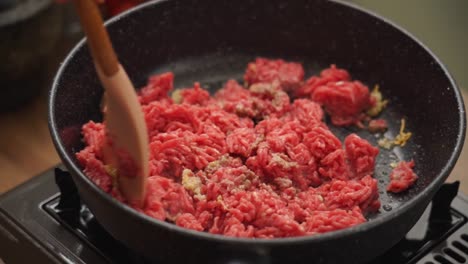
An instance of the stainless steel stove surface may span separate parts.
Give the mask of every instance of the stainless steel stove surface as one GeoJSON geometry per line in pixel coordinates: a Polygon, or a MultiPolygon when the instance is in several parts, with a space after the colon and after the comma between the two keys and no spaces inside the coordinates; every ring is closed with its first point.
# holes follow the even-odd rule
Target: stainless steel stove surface
{"type": "MultiPolygon", "coordinates": [[[[88,209],[81,202],[71,178],[65,170],[57,169],[48,171],[0,197],[0,259],[7,264],[28,263],[148,263],[145,259],[132,252],[110,236],[99,224],[88,209]]],[[[396,245],[383,255],[369,263],[390,263],[395,264],[400,263],[443,264],[468,263],[468,198],[457,191],[459,182],[451,184],[445,184],[437,194],[419,221],[407,235],[396,245]]]]}

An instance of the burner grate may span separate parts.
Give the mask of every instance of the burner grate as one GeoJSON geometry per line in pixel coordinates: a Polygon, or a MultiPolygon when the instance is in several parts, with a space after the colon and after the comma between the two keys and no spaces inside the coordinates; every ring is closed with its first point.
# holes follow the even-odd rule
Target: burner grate
{"type": "Polygon", "coordinates": [[[442,243],[436,247],[419,261],[417,264],[461,264],[468,263],[468,223],[466,223],[451,235],[442,243]]]}

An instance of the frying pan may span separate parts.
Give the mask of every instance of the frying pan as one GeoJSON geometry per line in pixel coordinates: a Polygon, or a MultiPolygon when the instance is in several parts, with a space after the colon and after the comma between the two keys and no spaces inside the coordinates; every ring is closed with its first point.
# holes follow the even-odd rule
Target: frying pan
{"type": "MultiPolygon", "coordinates": [[[[363,263],[382,253],[400,240],[414,224],[452,169],[460,153],[465,134],[466,123],[462,98],[456,84],[440,61],[422,44],[409,34],[381,17],[346,3],[330,1],[297,0],[293,1],[275,0],[237,1],[225,0],[173,0],[150,2],[117,17],[106,23],[120,60],[137,87],[144,85],[151,74],[170,70],[175,72],[175,87],[189,87],[197,80],[213,92],[229,78],[241,78],[247,63],[257,56],[285,59],[302,62],[309,76],[332,64],[349,70],[354,78],[361,80],[370,86],[379,84],[384,96],[391,101],[383,116],[389,123],[388,137],[397,134],[401,117],[406,117],[408,130],[414,133],[406,147],[380,151],[374,176],[378,179],[383,208],[366,223],[347,229],[314,236],[276,239],[240,239],[187,230],[172,224],[152,219],[118,202],[101,190],[85,176],[73,155],[83,148],[79,128],[90,120],[101,121],[99,108],[102,92],[86,44],[82,40],[68,56],[57,73],[50,95],[49,108],[49,123],[54,142],[62,160],[73,176],[81,197],[104,228],[115,238],[152,261],[172,262],[283,263],[363,263]],[[385,190],[391,168],[391,161],[415,159],[415,171],[420,177],[414,186],[407,192],[395,195],[387,194],[385,190]]],[[[333,128],[340,138],[353,131],[375,144],[377,139],[366,132],[351,128],[333,128]]]]}

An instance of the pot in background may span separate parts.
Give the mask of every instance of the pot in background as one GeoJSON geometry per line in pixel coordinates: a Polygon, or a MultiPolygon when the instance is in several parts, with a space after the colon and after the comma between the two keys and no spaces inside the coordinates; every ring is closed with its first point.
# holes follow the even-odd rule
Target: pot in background
{"type": "Polygon", "coordinates": [[[53,0],[2,0],[0,3],[0,34],[2,37],[0,44],[0,57],[2,61],[0,64],[0,85],[1,89],[0,104],[0,112],[12,111],[20,108],[31,101],[38,96],[48,80],[48,56],[53,52],[62,31],[62,13],[60,8],[53,4],[53,0]]]}

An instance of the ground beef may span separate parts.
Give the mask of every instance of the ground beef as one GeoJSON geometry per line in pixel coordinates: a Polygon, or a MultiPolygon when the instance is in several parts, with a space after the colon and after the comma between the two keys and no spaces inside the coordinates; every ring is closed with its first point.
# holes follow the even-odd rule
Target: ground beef
{"type": "Polygon", "coordinates": [[[374,119],[369,122],[368,127],[369,132],[373,133],[384,132],[388,129],[388,125],[386,120],[382,119],[374,119]]]}
{"type": "Polygon", "coordinates": [[[354,124],[361,120],[364,116],[363,111],[370,107],[370,96],[369,89],[359,81],[340,81],[338,82],[331,82],[316,88],[312,94],[312,100],[317,102],[324,106],[325,110],[330,114],[332,123],[338,126],[354,124]]]}
{"type": "Polygon", "coordinates": [[[297,97],[310,97],[313,93],[317,87],[330,83],[342,81],[350,81],[350,75],[346,70],[337,68],[336,65],[331,65],[330,68],[326,69],[321,72],[320,76],[313,76],[308,79],[304,85],[294,91],[294,95],[297,97]]]}
{"type": "Polygon", "coordinates": [[[353,178],[360,178],[366,175],[372,174],[374,170],[375,164],[375,158],[379,152],[378,148],[373,146],[367,141],[362,139],[354,134],[352,134],[345,138],[345,143],[346,155],[350,169],[353,178]]]}
{"type": "Polygon", "coordinates": [[[320,76],[313,76],[308,79],[304,85],[292,92],[296,98],[306,97],[322,105],[331,118],[332,124],[339,126],[344,126],[354,124],[359,125],[361,120],[367,116],[363,112],[376,105],[375,99],[371,95],[367,86],[358,81],[352,81],[350,75],[346,70],[337,68],[334,64],[331,67],[322,71],[320,76]]]}
{"type": "Polygon", "coordinates": [[[254,63],[253,61],[247,65],[247,69],[244,76],[245,81],[249,86],[256,83],[272,83],[276,81],[280,84],[281,88],[285,91],[290,91],[295,89],[301,86],[304,78],[304,71],[302,65],[298,63],[290,62],[286,62],[280,59],[276,60],[271,60],[263,58],[257,58],[254,63]]]}
{"type": "Polygon", "coordinates": [[[393,170],[390,176],[390,182],[387,187],[387,191],[391,192],[396,193],[402,192],[408,189],[416,181],[418,177],[413,170],[414,166],[414,161],[412,160],[408,162],[403,161],[399,162],[393,170]]]}
{"type": "Polygon", "coordinates": [[[283,91],[278,81],[267,83],[265,82],[252,84],[247,90],[234,80],[230,80],[225,85],[225,86],[216,93],[214,98],[217,100],[212,102],[224,110],[242,117],[248,117],[254,120],[261,120],[270,117],[277,116],[281,116],[288,112],[290,107],[290,99],[286,92],[283,91]]]}
{"type": "Polygon", "coordinates": [[[105,130],[103,124],[91,121],[83,126],[82,131],[84,141],[87,146],[81,151],[76,154],[77,159],[79,163],[83,165],[84,169],[84,173],[92,180],[102,189],[107,192],[110,192],[112,189],[112,177],[106,171],[105,166],[103,162],[103,153],[105,141],[105,130]]]}
{"type": "Polygon", "coordinates": [[[201,88],[200,83],[196,82],[198,83],[195,83],[193,88],[183,89],[178,90],[173,94],[172,99],[173,99],[175,103],[181,104],[203,105],[201,106],[208,105],[210,102],[210,96],[207,90],[201,88]]]}
{"type": "Polygon", "coordinates": [[[139,99],[141,104],[147,104],[151,102],[158,101],[170,102],[170,100],[168,92],[173,89],[173,81],[174,77],[173,73],[169,72],[164,74],[156,75],[150,77],[147,85],[140,90],[139,95],[139,99]]]}
{"type": "MultiPolygon", "coordinates": [[[[194,230],[239,237],[271,238],[310,235],[346,228],[365,222],[365,214],[378,211],[380,205],[376,179],[372,178],[378,149],[355,134],[349,134],[342,143],[325,124],[323,107],[331,115],[332,123],[342,125],[355,123],[369,103],[369,89],[357,81],[352,81],[348,72],[333,65],[321,73],[320,77],[312,77],[303,84],[304,72],[301,64],[260,58],[248,65],[245,75],[246,88],[234,80],[229,80],[213,97],[196,82],[193,87],[173,91],[173,73],[164,73],[151,77],[148,84],[139,91],[139,98],[146,120],[150,145],[150,175],[148,179],[147,194],[143,207],[135,209],[152,217],[194,230]],[[297,99],[291,101],[290,94],[297,99]]],[[[101,188],[122,202],[126,202],[114,182],[119,173],[118,169],[110,167],[103,159],[106,149],[105,124],[89,121],[82,129],[85,148],[75,155],[86,174],[101,188]]],[[[397,167],[392,175],[392,191],[402,181],[407,182],[411,162],[397,167]]]]}

